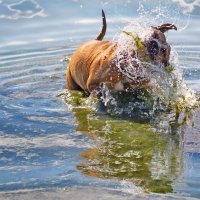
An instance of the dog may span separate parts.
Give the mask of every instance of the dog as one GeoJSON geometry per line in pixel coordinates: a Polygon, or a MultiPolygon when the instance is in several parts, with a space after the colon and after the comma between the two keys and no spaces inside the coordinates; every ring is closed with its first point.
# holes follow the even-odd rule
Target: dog
{"type": "MultiPolygon", "coordinates": [[[[137,89],[148,87],[150,83],[150,79],[147,74],[145,77],[139,74],[135,75],[134,78],[129,77],[125,72],[128,67],[129,63],[125,59],[121,62],[117,59],[118,43],[107,41],[102,41],[105,35],[107,27],[105,14],[102,9],[102,29],[100,33],[95,40],[90,41],[80,46],[72,56],[67,69],[66,76],[67,90],[79,90],[83,91],[88,95],[92,94],[97,96],[101,94],[101,90],[104,84],[110,91],[116,92],[129,90],[134,91],[137,89]]],[[[128,52],[122,52],[124,59],[128,56],[134,59],[136,58],[143,62],[147,62],[147,60],[154,65],[162,65],[163,68],[169,65],[169,61],[171,48],[167,41],[164,33],[171,29],[177,30],[177,26],[167,23],[169,24],[163,24],[159,26],[151,26],[148,30],[144,31],[144,35],[147,35],[147,37],[142,37],[145,38],[140,40],[138,36],[134,38],[136,43],[139,43],[140,48],[136,48],[128,52]]],[[[135,70],[139,69],[137,62],[133,62],[133,66],[135,70]]],[[[124,32],[130,35],[131,33],[124,32]]]]}

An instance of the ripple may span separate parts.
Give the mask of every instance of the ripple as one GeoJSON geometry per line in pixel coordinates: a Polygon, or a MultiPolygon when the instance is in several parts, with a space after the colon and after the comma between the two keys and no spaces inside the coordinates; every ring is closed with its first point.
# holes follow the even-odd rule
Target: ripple
{"type": "Polygon", "coordinates": [[[75,133],[67,134],[62,134],[57,133],[53,134],[48,134],[47,136],[31,137],[18,137],[15,135],[0,135],[0,146],[2,147],[17,148],[17,147],[29,149],[27,148],[42,148],[61,147],[67,147],[86,148],[90,148],[94,147],[90,142],[89,144],[88,140],[79,140],[78,138],[79,134],[75,133]],[[75,136],[76,134],[77,138],[75,136]]]}
{"type": "Polygon", "coordinates": [[[1,0],[3,1],[0,1],[0,9],[5,12],[0,14],[0,19],[7,19],[14,20],[22,18],[32,18],[36,16],[45,17],[48,15],[44,12],[44,10],[36,0],[23,0],[11,3],[4,1],[6,0],[1,0]]]}
{"type": "Polygon", "coordinates": [[[20,53],[21,54],[13,53],[15,54],[1,56],[1,53],[0,56],[0,63],[3,64],[5,63],[3,62],[1,61],[13,61],[13,62],[18,60],[20,58],[27,59],[25,58],[31,59],[35,58],[39,58],[44,55],[50,56],[54,56],[59,55],[62,53],[63,54],[67,52],[73,52],[74,50],[74,48],[68,48],[70,49],[63,48],[65,49],[53,49],[51,50],[49,49],[45,51],[43,50],[39,51],[39,50],[35,52],[34,51],[30,52],[20,53]]]}
{"type": "MultiPolygon", "coordinates": [[[[48,87],[54,89],[53,87],[49,87],[54,81],[56,86],[61,84],[58,80],[63,79],[65,73],[66,67],[60,62],[65,56],[65,52],[73,51],[72,47],[69,50],[65,48],[56,49],[52,48],[53,49],[48,49],[41,51],[37,50],[36,52],[31,52],[16,54],[16,53],[5,56],[5,55],[0,57],[0,66],[2,66],[0,69],[1,72],[0,76],[1,84],[0,88],[8,90],[8,88],[13,90],[18,89],[18,90],[27,89],[27,90],[31,88],[36,89],[40,88],[40,90],[48,87]]],[[[45,90],[48,91],[49,89],[45,90]]]]}

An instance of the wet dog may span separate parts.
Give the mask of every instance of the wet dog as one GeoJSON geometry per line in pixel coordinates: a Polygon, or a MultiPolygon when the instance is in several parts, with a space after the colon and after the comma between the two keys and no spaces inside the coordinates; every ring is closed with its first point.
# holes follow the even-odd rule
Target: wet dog
{"type": "MultiPolygon", "coordinates": [[[[132,63],[136,73],[132,78],[125,73],[126,70],[129,64],[125,58],[120,63],[117,57],[118,47],[118,43],[107,41],[102,41],[105,35],[106,31],[106,19],[103,9],[102,12],[102,18],[103,24],[101,32],[96,39],[88,42],[80,46],[73,55],[67,69],[66,75],[67,89],[72,90],[81,90],[88,94],[99,95],[104,84],[110,91],[117,91],[134,90],[146,87],[150,84],[150,79],[148,76],[148,74],[144,76],[137,72],[141,66],[136,62],[132,63]]],[[[141,40],[139,36],[136,36],[129,32],[124,33],[130,36],[135,40],[136,48],[134,48],[130,51],[126,52],[122,52],[123,58],[130,57],[136,60],[140,60],[142,64],[148,62],[154,65],[161,65],[163,68],[168,66],[169,62],[171,47],[167,42],[164,33],[171,29],[177,30],[176,26],[172,24],[161,24],[163,25],[151,27],[143,33],[144,37],[141,40]]]]}

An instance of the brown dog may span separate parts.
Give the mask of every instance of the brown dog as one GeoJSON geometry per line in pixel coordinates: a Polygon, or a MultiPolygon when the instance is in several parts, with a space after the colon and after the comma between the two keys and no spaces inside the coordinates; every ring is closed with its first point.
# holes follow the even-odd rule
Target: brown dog
{"type": "MultiPolygon", "coordinates": [[[[118,44],[108,41],[102,41],[103,38],[106,32],[106,20],[105,15],[102,9],[102,14],[103,26],[101,32],[96,39],[88,42],[80,46],[77,50],[73,55],[70,62],[66,73],[67,89],[72,90],[81,90],[87,93],[92,93],[97,96],[101,90],[102,86],[105,85],[109,90],[113,91],[117,91],[134,90],[139,88],[143,88],[149,85],[150,81],[150,77],[140,75],[139,73],[132,78],[128,76],[125,72],[129,64],[126,58],[120,62],[117,58],[118,44]]],[[[165,24],[155,27],[151,27],[150,29],[146,30],[144,34],[148,36],[142,38],[145,38],[139,41],[138,36],[136,42],[140,42],[140,48],[136,48],[128,52],[123,52],[123,58],[130,57],[134,59],[136,58],[143,62],[149,62],[155,65],[161,64],[163,68],[169,65],[170,49],[171,51],[170,45],[166,42],[166,38],[164,34],[167,30],[173,29],[177,30],[176,26],[171,24],[165,24]]],[[[139,67],[138,62],[132,62],[136,72],[139,67]]]]}

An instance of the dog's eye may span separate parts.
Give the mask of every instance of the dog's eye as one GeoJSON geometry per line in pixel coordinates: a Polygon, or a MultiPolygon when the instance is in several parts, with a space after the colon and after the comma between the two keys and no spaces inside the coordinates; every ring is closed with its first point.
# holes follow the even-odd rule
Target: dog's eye
{"type": "Polygon", "coordinates": [[[150,41],[147,48],[149,53],[152,55],[157,55],[159,51],[159,47],[157,42],[153,40],[154,41],[150,41]]]}

